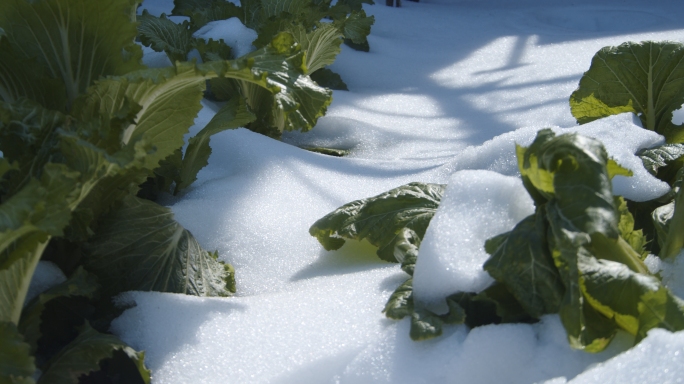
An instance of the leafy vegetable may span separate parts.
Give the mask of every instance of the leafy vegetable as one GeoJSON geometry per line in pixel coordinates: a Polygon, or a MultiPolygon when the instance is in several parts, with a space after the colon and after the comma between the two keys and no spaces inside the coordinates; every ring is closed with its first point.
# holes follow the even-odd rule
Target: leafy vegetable
{"type": "Polygon", "coordinates": [[[33,2],[22,0],[7,0],[0,3],[0,24],[11,47],[12,56],[0,55],[0,67],[3,73],[0,77],[0,93],[4,101],[17,101],[21,96],[30,98],[49,108],[63,111],[68,109],[77,97],[99,77],[107,75],[118,75],[142,68],[140,61],[142,54],[140,47],[134,43],[136,29],[132,19],[138,0],[93,1],[81,0],[56,0],[33,2]],[[19,67],[30,60],[37,62],[29,72],[19,67]],[[35,86],[46,83],[47,87],[35,86]]]}
{"type": "MultiPolygon", "coordinates": [[[[640,233],[633,230],[633,220],[620,199],[615,200],[611,193],[610,178],[621,170],[612,165],[599,141],[575,135],[556,136],[549,130],[542,130],[528,149],[518,148],[518,159],[524,184],[534,199],[537,208],[534,220],[527,218],[506,236],[505,240],[497,239],[498,247],[484,268],[498,281],[503,283],[533,318],[545,313],[559,312],[571,346],[594,353],[605,348],[619,327],[634,335],[641,334],[650,326],[663,325],[645,318],[665,315],[661,305],[656,314],[646,314],[645,300],[654,292],[665,290],[658,279],[650,274],[641,261],[641,256],[630,244],[643,244],[640,233]],[[540,274],[530,272],[514,275],[514,271],[505,272],[512,264],[499,262],[500,254],[507,251],[509,244],[516,244],[514,233],[528,227],[527,232],[536,232],[539,239],[531,242],[535,247],[520,248],[513,256],[520,255],[521,260],[528,258],[541,259],[534,254],[544,254],[552,258],[553,264],[546,263],[546,269],[554,273],[543,277],[546,283],[555,282],[554,294],[550,300],[548,289],[518,290],[518,286],[534,286],[540,274]],[[630,243],[623,239],[621,234],[629,235],[630,243]]],[[[674,306],[674,312],[668,313],[675,321],[684,320],[684,307],[674,306]]]]}
{"type": "Polygon", "coordinates": [[[85,262],[88,269],[97,275],[103,287],[103,293],[111,295],[130,290],[138,290],[183,293],[199,296],[230,296],[229,287],[235,283],[229,282],[235,278],[224,265],[217,261],[217,255],[203,250],[191,234],[176,222],[170,209],[136,197],[128,196],[123,201],[122,207],[105,216],[99,221],[97,234],[90,239],[85,248],[89,255],[85,262]]]}
{"type": "Polygon", "coordinates": [[[309,231],[311,235],[316,237],[326,250],[333,250],[338,249],[345,243],[345,239],[361,240],[366,239],[372,244],[378,247],[377,254],[381,259],[392,262],[400,261],[395,257],[395,246],[400,239],[398,233],[403,228],[412,229],[421,239],[439,204],[445,186],[438,184],[410,183],[373,197],[348,203],[325,216],[312,225],[309,231]]]}
{"type": "Polygon", "coordinates": [[[578,88],[570,97],[571,111],[580,124],[586,123],[602,117],[623,112],[634,112],[639,116],[645,128],[655,131],[665,136],[668,143],[677,143],[684,142],[684,134],[681,127],[672,123],[672,112],[680,108],[684,102],[684,45],[673,42],[655,42],[648,41],[639,43],[632,42],[624,43],[617,47],[604,47],[594,57],[590,68],[581,79],[578,88]]]}

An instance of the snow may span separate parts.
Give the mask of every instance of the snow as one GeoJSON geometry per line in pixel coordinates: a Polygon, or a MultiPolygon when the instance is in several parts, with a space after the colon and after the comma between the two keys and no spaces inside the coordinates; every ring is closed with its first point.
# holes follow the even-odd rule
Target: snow
{"type": "MultiPolygon", "coordinates": [[[[684,4],[673,0],[646,2],[634,0],[577,1],[543,0],[425,0],[419,3],[403,2],[403,8],[363,5],[377,19],[369,39],[371,52],[356,52],[345,46],[331,68],[342,76],[351,91],[336,91],[328,113],[310,133],[286,133],[281,143],[241,128],[212,136],[212,158],[185,195],[164,201],[207,250],[219,250],[220,258],[236,266],[238,296],[224,299],[132,291],[119,298],[122,304],[136,304],[113,322],[112,331],[136,349],[143,349],[155,383],[300,383],[424,383],[445,382],[482,383],[666,383],[684,378],[684,334],[655,330],[633,349],[631,336],[621,333],[603,353],[590,354],[570,349],[558,316],[546,316],[537,324],[492,325],[469,330],[466,326],[447,326],[441,338],[415,343],[408,336],[409,320],[390,321],[380,312],[392,291],[408,277],[397,266],[379,260],[370,244],[349,242],[338,251],[326,252],[308,232],[308,227],[325,214],[350,201],[371,196],[412,181],[448,183],[444,202],[426,236],[416,270],[416,294],[427,301],[449,290],[484,286],[486,277],[478,268],[482,255],[476,243],[511,226],[531,209],[517,177],[514,144],[530,144],[539,128],[552,127],[557,133],[577,131],[603,140],[611,157],[634,172],[634,178],[615,179],[614,191],[643,201],[664,193],[664,186],[641,169],[633,152],[662,142],[662,138],[639,127],[632,115],[619,115],[578,128],[569,110],[568,99],[597,49],[631,40],[682,40],[684,4]],[[349,157],[335,158],[301,150],[292,144],[328,146],[352,150],[349,157]],[[456,230],[467,226],[473,246],[444,232],[456,230]],[[457,274],[465,279],[455,282],[446,281],[457,274]],[[502,215],[485,218],[495,208],[502,215]]],[[[684,259],[660,262],[664,277],[673,289],[682,282],[684,259]]],[[[192,132],[201,129],[220,106],[206,100],[192,132]]],[[[146,0],[143,6],[155,14],[171,12],[172,0],[146,0]]],[[[146,51],[145,61],[165,66],[162,58],[146,51]]],[[[217,21],[212,30],[236,28],[217,21]]]]}
{"type": "Polygon", "coordinates": [[[194,38],[201,38],[207,41],[211,39],[218,41],[222,39],[226,44],[232,48],[232,54],[236,57],[240,57],[249,53],[256,48],[251,44],[257,37],[257,32],[244,26],[238,18],[234,17],[226,20],[214,21],[208,23],[193,34],[194,38]]]}
{"type": "Polygon", "coordinates": [[[510,230],[521,220],[534,213],[534,205],[519,177],[505,176],[492,171],[474,170],[463,170],[453,174],[449,182],[437,212],[431,222],[420,246],[419,258],[416,264],[413,281],[414,299],[440,314],[448,311],[444,298],[456,292],[478,292],[488,287],[494,280],[481,268],[489,256],[484,249],[484,244],[487,239],[510,230]]]}
{"type": "Polygon", "coordinates": [[[43,292],[52,287],[62,283],[67,280],[65,275],[57,265],[51,262],[45,261],[40,261],[37,266],[31,280],[25,301],[25,305],[28,303],[34,298],[43,292]]]}

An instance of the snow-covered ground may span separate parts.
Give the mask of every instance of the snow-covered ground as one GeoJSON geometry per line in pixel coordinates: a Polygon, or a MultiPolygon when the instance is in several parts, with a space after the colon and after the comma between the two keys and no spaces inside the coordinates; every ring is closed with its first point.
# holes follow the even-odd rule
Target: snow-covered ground
{"type": "MultiPolygon", "coordinates": [[[[205,248],[216,251],[236,268],[238,295],[228,299],[200,298],[169,294],[133,292],[121,296],[122,303],[136,304],[113,323],[113,331],[133,347],[144,350],[154,383],[513,383],[672,383],[684,380],[684,335],[655,330],[634,349],[630,336],[621,333],[605,352],[593,355],[570,349],[558,317],[549,315],[536,324],[486,326],[470,330],[463,326],[448,326],[442,338],[414,343],[408,336],[409,320],[390,321],[380,312],[390,294],[407,277],[398,266],[380,261],[369,244],[349,242],[339,251],[326,252],[308,232],[309,226],[328,212],[352,200],[372,196],[411,181],[449,183],[443,204],[427,232],[415,278],[416,297],[428,303],[440,294],[486,285],[488,276],[481,271],[483,239],[510,227],[531,209],[517,182],[514,143],[529,144],[539,127],[576,127],[567,101],[597,49],[631,40],[684,40],[684,3],[677,0],[650,1],[618,0],[569,1],[551,0],[426,0],[419,3],[403,2],[403,7],[364,6],[377,19],[369,39],[371,51],[365,54],[345,47],[332,68],[342,76],[351,91],[336,91],[328,113],[311,132],[286,134],[281,143],[240,128],[212,137],[213,155],[197,181],[183,196],[165,201],[205,248]],[[335,158],[301,150],[292,143],[351,149],[350,157],[335,158]]],[[[580,129],[603,139],[618,162],[636,170],[632,151],[658,143],[660,138],[636,127],[616,134],[614,126],[633,126],[631,115],[619,115],[580,129]]],[[[616,192],[646,199],[662,194],[663,186],[643,173],[615,183],[616,192]]],[[[144,0],[151,13],[170,12],[173,0],[144,0]]],[[[218,108],[207,101],[192,130],[200,129],[218,108]]]]}

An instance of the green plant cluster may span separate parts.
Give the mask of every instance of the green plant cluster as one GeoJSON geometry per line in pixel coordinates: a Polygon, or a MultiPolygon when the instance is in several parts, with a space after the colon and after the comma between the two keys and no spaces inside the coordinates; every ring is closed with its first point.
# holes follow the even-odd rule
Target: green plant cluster
{"type": "MultiPolygon", "coordinates": [[[[172,211],[151,201],[161,191],[177,193],[190,185],[210,156],[209,140],[213,134],[264,119],[265,109],[241,91],[226,97],[219,113],[185,145],[184,138],[201,107],[208,80],[230,80],[260,91],[267,103],[270,116],[278,116],[278,128],[306,131],[312,127],[331,102],[331,91],[316,84],[306,70],[320,64],[312,63],[304,42],[297,42],[296,33],[273,30],[256,51],[238,58],[229,57],[228,48],[218,42],[186,41],[202,53],[203,62],[189,62],[171,46],[164,47],[175,60],[171,67],[150,69],[141,64],[142,48],[134,41],[150,39],[144,28],[153,17],[136,15],[140,0],[3,0],[0,4],[0,383],[84,383],[95,382],[150,383],[150,371],[144,366],[144,356],[108,332],[110,322],[123,310],[114,306],[111,298],[128,290],[169,292],[203,296],[228,296],[235,292],[234,269],[198,244],[195,238],[174,219],[172,211]],[[34,272],[40,260],[54,262],[69,278],[28,301],[27,293],[34,272]]],[[[227,2],[178,0],[175,10],[191,9],[215,21],[227,2]]],[[[328,63],[332,57],[326,56],[319,62],[328,63]]],[[[268,19],[276,23],[281,14],[268,19]]]]}
{"type": "MultiPolygon", "coordinates": [[[[680,188],[684,174],[684,127],[672,123],[673,112],[684,104],[684,63],[684,45],[670,42],[642,42],[604,48],[597,53],[570,99],[571,112],[581,124],[614,114],[634,112],[646,128],[664,135],[668,144],[638,152],[647,171],[672,185],[671,193],[649,202],[633,202],[612,194],[611,180],[614,175],[632,176],[610,159],[600,141],[575,134],[556,135],[550,130],[541,130],[529,148],[517,147],[518,167],[525,187],[535,204],[535,213],[519,222],[513,230],[490,239],[483,245],[490,256],[483,267],[496,282],[482,292],[457,292],[445,298],[448,313],[436,314],[414,302],[411,277],[389,297],[384,312],[391,319],[411,318],[410,335],[415,341],[440,336],[444,324],[464,323],[472,327],[501,322],[534,322],[546,314],[559,314],[571,347],[597,353],[605,348],[620,329],[634,335],[636,344],[654,327],[674,331],[684,330],[684,301],[662,284],[659,276],[650,272],[643,262],[647,255],[658,254],[662,260],[678,257],[684,245],[684,193],[680,188]]],[[[378,254],[385,261],[405,262],[401,267],[411,276],[423,234],[441,199],[442,185],[421,184],[421,190],[440,190],[429,198],[430,213],[425,212],[425,200],[406,200],[397,191],[410,190],[416,186],[404,186],[376,197],[349,203],[318,221],[309,231],[328,249],[336,249],[348,238],[386,239],[370,243],[380,247],[378,254]],[[378,214],[371,208],[380,201],[402,215],[378,214]],[[420,218],[420,233],[410,226],[420,218]],[[366,229],[371,222],[375,230],[366,229]]]]}

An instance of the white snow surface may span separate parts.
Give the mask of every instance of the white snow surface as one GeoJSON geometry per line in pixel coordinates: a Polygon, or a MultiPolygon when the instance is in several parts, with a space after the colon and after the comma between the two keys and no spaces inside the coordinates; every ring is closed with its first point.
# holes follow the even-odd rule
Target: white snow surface
{"type": "Polygon", "coordinates": [[[444,298],[456,292],[478,292],[488,287],[494,280],[481,267],[490,256],[484,251],[484,244],[487,239],[510,230],[521,220],[534,213],[534,203],[527,193],[519,177],[505,176],[492,171],[480,170],[463,170],[453,174],[449,181],[438,210],[430,223],[420,247],[419,259],[416,264],[413,278],[414,300],[421,302],[437,313],[442,314],[448,311],[444,298]]]}
{"type": "MultiPolygon", "coordinates": [[[[287,133],[281,143],[240,128],[211,137],[212,157],[187,193],[164,201],[207,250],[218,250],[221,258],[237,268],[238,295],[231,298],[203,298],[147,292],[130,292],[120,297],[121,304],[136,304],[113,322],[112,331],[136,349],[143,349],[155,383],[554,383],[674,383],[684,377],[684,334],[655,330],[634,349],[630,335],[620,333],[606,351],[594,355],[570,349],[558,316],[546,316],[537,324],[492,325],[473,329],[449,325],[441,338],[415,343],[408,336],[409,320],[390,321],[380,312],[392,291],[408,277],[396,265],[379,261],[371,244],[349,242],[338,251],[326,252],[307,231],[323,215],[352,200],[369,197],[412,181],[448,183],[444,201],[427,232],[416,270],[416,294],[429,301],[454,289],[482,288],[486,284],[480,241],[512,226],[532,208],[517,178],[514,144],[529,145],[540,128],[551,127],[559,133],[577,131],[603,140],[611,157],[636,175],[614,182],[614,191],[643,201],[664,193],[664,187],[640,168],[634,151],[663,142],[661,137],[639,128],[633,115],[619,115],[578,128],[569,110],[568,99],[597,49],[631,40],[683,40],[684,2],[670,0],[645,2],[634,0],[574,1],[546,0],[424,0],[419,3],[403,2],[403,8],[363,5],[377,19],[369,39],[371,52],[356,52],[345,46],[331,68],[342,76],[351,91],[335,91],[333,105],[310,133],[287,133]],[[352,150],[348,158],[335,158],[301,150],[291,144],[328,146],[352,150]],[[467,230],[472,244],[445,232],[467,230]],[[463,264],[454,259],[473,249],[463,264]],[[458,274],[463,280],[449,280],[458,274]]],[[[684,286],[684,262],[660,262],[669,287],[684,286]]],[[[221,106],[206,100],[191,132],[198,132],[221,106]]],[[[144,5],[156,14],[172,10],[172,0],[145,0],[144,5]]]]}
{"type": "Polygon", "coordinates": [[[244,26],[238,18],[234,17],[226,20],[214,21],[210,22],[195,32],[192,37],[201,38],[208,41],[210,39],[217,40],[224,40],[225,43],[232,48],[232,54],[236,57],[240,57],[249,53],[256,48],[251,44],[257,37],[257,32],[244,26]]]}

